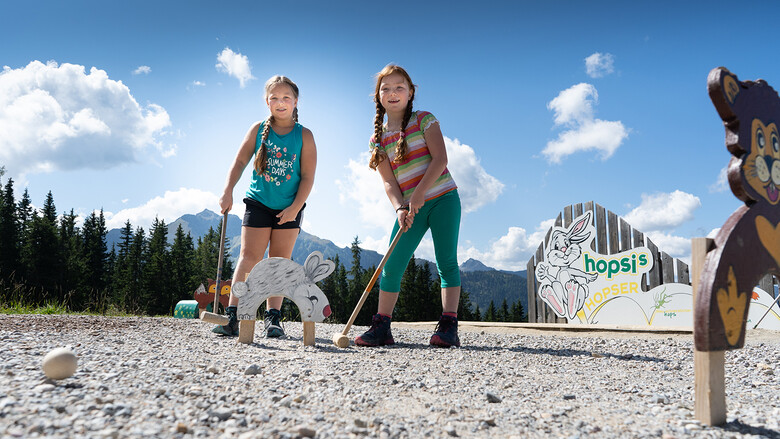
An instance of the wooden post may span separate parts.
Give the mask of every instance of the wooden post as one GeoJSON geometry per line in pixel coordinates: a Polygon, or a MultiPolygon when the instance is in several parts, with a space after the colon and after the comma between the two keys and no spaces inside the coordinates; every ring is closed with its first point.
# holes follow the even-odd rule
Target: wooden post
{"type": "MultiPolygon", "coordinates": [[[[725,399],[725,351],[715,351],[705,352],[694,350],[695,384],[695,403],[694,412],[695,418],[704,424],[711,426],[725,424],[727,413],[725,399]]],[[[707,253],[712,248],[713,240],[706,238],[692,238],[691,270],[693,299],[693,307],[697,304],[696,296],[707,253]]],[[[694,325],[698,324],[694,320],[694,325]]]]}
{"type": "Polygon", "coordinates": [[[303,342],[304,346],[315,346],[315,322],[303,321],[303,342]]]}
{"type": "Polygon", "coordinates": [[[238,342],[246,344],[254,343],[253,342],[255,327],[256,320],[239,320],[239,335],[238,342]]]}

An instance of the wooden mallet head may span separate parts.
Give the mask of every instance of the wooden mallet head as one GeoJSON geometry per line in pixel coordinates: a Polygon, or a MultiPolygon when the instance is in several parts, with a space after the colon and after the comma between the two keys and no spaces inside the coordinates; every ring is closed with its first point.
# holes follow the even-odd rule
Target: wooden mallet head
{"type": "Polygon", "coordinates": [[[225,315],[218,314],[211,312],[203,311],[200,316],[200,319],[205,322],[223,326],[228,325],[229,321],[229,317],[225,315]]]}
{"type": "Polygon", "coordinates": [[[333,336],[333,341],[334,345],[340,348],[345,348],[349,346],[350,341],[348,337],[342,333],[338,332],[340,333],[335,333],[333,336]]]}

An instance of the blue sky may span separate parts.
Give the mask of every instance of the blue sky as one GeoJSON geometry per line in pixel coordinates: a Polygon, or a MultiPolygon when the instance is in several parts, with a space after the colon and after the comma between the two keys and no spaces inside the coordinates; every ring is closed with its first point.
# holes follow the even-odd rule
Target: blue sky
{"type": "MultiPolygon", "coordinates": [[[[768,18],[780,13],[777,3],[759,2],[737,8],[734,2],[708,2],[697,7],[683,2],[451,2],[426,1],[415,4],[364,2],[83,2],[5,2],[0,20],[4,35],[0,58],[0,164],[15,181],[17,198],[26,186],[35,205],[40,206],[51,189],[58,210],[86,214],[102,207],[111,228],[130,222],[147,229],[156,215],[169,223],[184,214],[214,209],[240,142],[251,125],[269,114],[262,98],[264,81],[274,74],[284,74],[298,83],[300,122],[313,131],[318,150],[317,176],[305,215],[304,230],[345,247],[357,235],[365,247],[384,252],[394,216],[377,174],[368,170],[366,152],[374,115],[372,76],[390,61],[405,66],[418,86],[415,106],[438,117],[447,143],[451,172],[459,186],[464,208],[458,259],[476,258],[495,268],[522,269],[563,206],[592,200],[624,217],[672,256],[689,258],[691,237],[706,236],[719,227],[740,204],[725,184],[724,171],[730,157],[724,145],[724,129],[705,91],[709,70],[724,65],[743,80],[760,78],[780,87],[780,61],[772,49],[779,36],[768,18]]],[[[416,256],[433,259],[432,243],[426,238],[416,256]]],[[[251,173],[247,170],[233,194],[240,201],[251,173]]],[[[243,213],[242,203],[237,203],[232,213],[243,213]]]]}

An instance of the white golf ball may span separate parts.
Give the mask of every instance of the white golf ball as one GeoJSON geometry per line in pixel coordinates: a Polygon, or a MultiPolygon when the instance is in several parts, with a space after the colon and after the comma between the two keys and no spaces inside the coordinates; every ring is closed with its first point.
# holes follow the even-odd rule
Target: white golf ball
{"type": "Polygon", "coordinates": [[[42,362],[42,368],[45,375],[49,378],[55,380],[65,379],[73,375],[77,368],[77,357],[69,348],[57,348],[47,353],[42,362]]]}

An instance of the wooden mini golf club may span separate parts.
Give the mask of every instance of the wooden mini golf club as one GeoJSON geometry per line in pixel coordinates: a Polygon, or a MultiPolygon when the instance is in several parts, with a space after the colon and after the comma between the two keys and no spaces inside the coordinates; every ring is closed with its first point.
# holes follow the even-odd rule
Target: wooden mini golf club
{"type": "Polygon", "coordinates": [[[333,341],[336,346],[340,348],[346,348],[349,344],[349,339],[347,335],[350,329],[368,296],[374,284],[382,271],[383,267],[397,243],[404,229],[400,229],[396,234],[387,252],[380,262],[375,272],[366,287],[357,305],[342,332],[333,334],[333,341]]]}
{"type": "Polygon", "coordinates": [[[212,312],[203,311],[200,316],[201,320],[205,322],[223,326],[229,324],[229,318],[225,315],[218,314],[219,298],[221,291],[221,281],[224,250],[224,246],[228,216],[226,211],[223,216],[221,229],[218,264],[215,288],[215,296],[212,312]]]}

